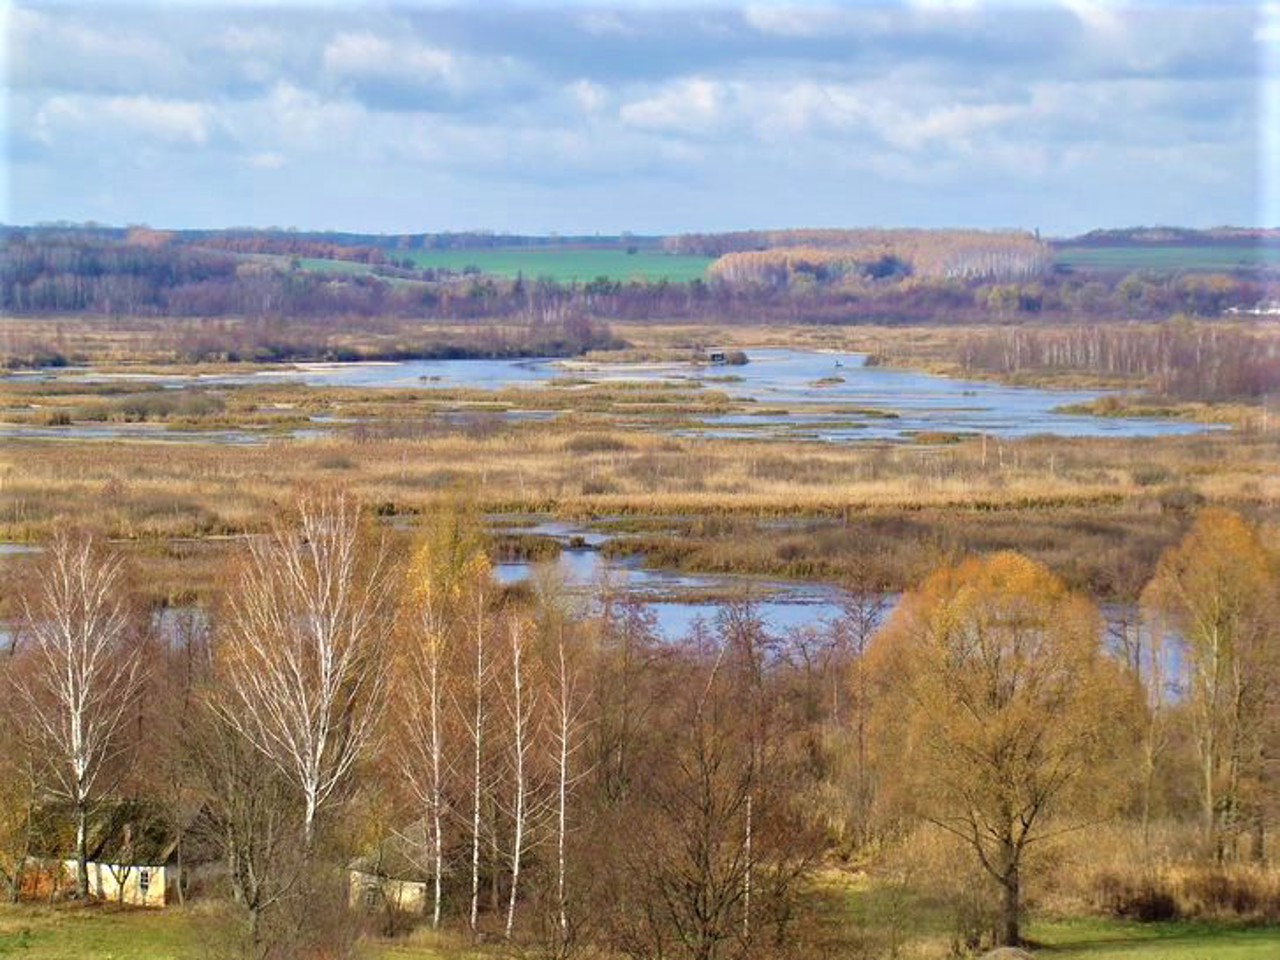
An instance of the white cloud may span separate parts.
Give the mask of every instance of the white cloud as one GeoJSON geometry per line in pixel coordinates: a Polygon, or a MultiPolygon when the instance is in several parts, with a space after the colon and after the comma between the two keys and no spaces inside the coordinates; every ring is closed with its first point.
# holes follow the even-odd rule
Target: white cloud
{"type": "Polygon", "coordinates": [[[277,56],[283,53],[286,46],[286,38],[279,31],[262,26],[234,24],[221,31],[210,40],[210,45],[232,55],[277,56]]]}
{"type": "MultiPolygon", "coordinates": [[[[1267,3],[1262,7],[1254,33],[1255,40],[1258,44],[1280,46],[1280,3],[1267,3]]],[[[1280,49],[1275,52],[1280,55],[1280,49]]]]}
{"type": "Polygon", "coordinates": [[[1060,0],[1063,7],[1073,14],[1080,23],[1093,33],[1109,37],[1122,37],[1126,31],[1123,10],[1107,0],[1060,0]]]}
{"type": "Polygon", "coordinates": [[[633,27],[627,23],[618,12],[607,10],[590,10],[580,15],[577,22],[585,32],[597,36],[618,36],[625,37],[633,34],[633,27]]]}
{"type": "Polygon", "coordinates": [[[176,143],[204,144],[208,139],[207,110],[203,104],[186,101],[163,100],[148,96],[110,97],[103,106],[108,116],[140,134],[176,143]]]}
{"type": "Polygon", "coordinates": [[[366,111],[359,105],[347,100],[332,100],[286,82],[275,84],[266,98],[248,105],[236,119],[236,133],[241,141],[252,144],[279,144],[303,150],[330,150],[336,145],[351,146],[358,141],[368,119],[366,111]]]}
{"type": "Polygon", "coordinates": [[[252,167],[259,169],[270,170],[279,169],[286,165],[287,160],[282,153],[267,151],[253,154],[246,158],[246,162],[252,167]]]}
{"type": "MultiPolygon", "coordinates": [[[[518,84],[532,82],[534,78],[523,64],[511,56],[477,56],[424,43],[412,36],[393,39],[373,32],[343,32],[331,39],[323,51],[324,71],[339,82],[351,82],[358,90],[362,84],[391,85],[406,99],[403,105],[420,106],[414,100],[414,93],[426,98],[442,94],[460,103],[468,98],[483,97],[512,89],[518,84]]],[[[372,105],[395,108],[396,103],[387,100],[384,88],[380,100],[372,105]]],[[[442,103],[437,99],[429,103],[437,108],[442,103]]]]}
{"type": "Polygon", "coordinates": [[[888,36],[904,22],[902,14],[890,4],[875,3],[862,6],[752,3],[743,9],[744,21],[759,33],[783,38],[806,39],[828,39],[838,36],[854,36],[862,40],[888,36]]]}
{"type": "Polygon", "coordinates": [[[448,51],[410,43],[395,43],[378,35],[363,33],[341,33],[324,48],[323,59],[326,70],[340,76],[393,76],[414,79],[420,82],[454,82],[458,68],[454,55],[448,51]]]}
{"type": "Polygon", "coordinates": [[[569,85],[568,90],[571,96],[581,110],[586,113],[591,114],[597,113],[603,109],[608,100],[608,92],[605,87],[586,79],[578,79],[569,85]]]}
{"type": "Polygon", "coordinates": [[[707,135],[713,132],[723,119],[725,104],[725,89],[722,84],[702,78],[689,78],[672,83],[652,96],[625,104],[619,109],[619,117],[625,125],[653,131],[679,133],[689,135],[707,135]]]}
{"type": "Polygon", "coordinates": [[[1088,216],[1061,197],[1096,197],[1099,211],[1134,210],[1155,221],[1167,195],[1219,222],[1268,189],[1266,170],[1275,169],[1278,89],[1254,68],[1280,76],[1280,2],[1157,6],[1092,0],[993,0],[989,4],[888,0],[736,4],[644,0],[636,5],[515,3],[508,18],[416,3],[358,10],[317,0],[267,12],[217,4],[104,6],[85,2],[28,9],[0,0],[10,64],[5,130],[14,167],[15,220],[93,210],[91,182],[118,184],[121,218],[176,224],[199,206],[181,192],[213,171],[250,179],[284,167],[268,194],[229,189],[211,208],[230,222],[290,222],[280,209],[310,211],[320,189],[359,226],[432,210],[447,193],[451,209],[514,217],[539,190],[547,211],[587,206],[586,196],[609,196],[609,223],[707,216],[739,224],[756,210],[816,209],[825,217],[855,216],[872,202],[887,222],[895,209],[960,212],[980,221],[992,202],[967,184],[1017,181],[1035,203],[1038,182],[1073,219],[1088,216]],[[676,184],[698,198],[698,211],[659,212],[636,198],[657,196],[657,184],[676,184]],[[1158,162],[1161,175],[1142,204],[1130,200],[1143,165],[1158,162]],[[831,181],[823,207],[805,208],[809,194],[794,185],[831,181]],[[415,197],[431,182],[432,201],[393,200],[381,214],[369,197],[415,197]],[[852,172],[860,189],[838,187],[840,172],[852,172]],[[703,183],[732,186],[732,191],[698,191],[703,183]],[[144,162],[157,174],[130,180],[144,162]]]}
{"type": "Polygon", "coordinates": [[[61,145],[70,140],[77,140],[87,134],[119,134],[176,145],[204,145],[209,137],[209,114],[207,106],[195,102],[160,99],[148,96],[122,97],[96,97],[80,95],[60,95],[49,98],[37,111],[34,118],[34,134],[37,140],[50,146],[61,145]]]}
{"type": "Polygon", "coordinates": [[[190,69],[182,54],[161,38],[119,28],[79,22],[72,16],[48,14],[21,7],[8,8],[5,42],[7,49],[6,84],[13,87],[65,89],[68,84],[91,90],[137,88],[159,85],[175,86],[191,79],[190,69]]]}

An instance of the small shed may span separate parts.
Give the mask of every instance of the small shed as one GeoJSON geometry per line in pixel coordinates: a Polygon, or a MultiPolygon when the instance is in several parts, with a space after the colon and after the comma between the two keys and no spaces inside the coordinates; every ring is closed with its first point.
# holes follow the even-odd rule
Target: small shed
{"type": "Polygon", "coordinates": [[[422,913],[427,910],[430,897],[429,886],[421,860],[421,852],[429,845],[425,825],[419,822],[389,836],[367,853],[349,864],[349,902],[352,908],[372,911],[388,909],[408,913],[422,913]]]}
{"type": "MultiPolygon", "coordinates": [[[[175,898],[181,872],[178,851],[179,840],[170,820],[154,805],[139,801],[118,801],[99,805],[90,814],[87,825],[87,868],[89,893],[92,898],[137,906],[161,907],[175,898]]],[[[69,804],[53,804],[42,807],[34,818],[35,835],[31,854],[24,869],[24,890],[30,895],[46,896],[72,893],[75,889],[78,866],[75,854],[74,811],[69,804]]]]}
{"type": "Polygon", "coordinates": [[[418,879],[393,877],[373,869],[364,859],[352,863],[349,874],[349,903],[352,908],[374,911],[386,908],[408,913],[422,913],[426,910],[428,899],[428,882],[418,879]]]}

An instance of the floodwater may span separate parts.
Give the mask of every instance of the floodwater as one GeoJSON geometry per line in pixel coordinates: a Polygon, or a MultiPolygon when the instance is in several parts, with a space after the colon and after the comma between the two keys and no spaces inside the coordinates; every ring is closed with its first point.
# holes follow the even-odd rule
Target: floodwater
{"type": "MultiPolygon", "coordinates": [[[[672,642],[688,637],[699,622],[711,629],[728,603],[749,602],[769,633],[782,639],[806,631],[822,633],[846,616],[846,606],[860,599],[835,584],[715,573],[691,574],[672,569],[646,568],[638,556],[610,557],[601,550],[610,540],[628,535],[605,533],[591,527],[538,516],[497,515],[489,518],[489,530],[496,535],[515,534],[545,537],[558,541],[562,550],[556,559],[543,562],[507,562],[494,564],[494,581],[504,586],[524,585],[535,591],[553,590],[572,611],[587,616],[599,614],[604,593],[617,602],[633,602],[652,615],[658,636],[672,642]]],[[[152,621],[159,634],[173,642],[200,634],[209,626],[206,612],[196,607],[178,607],[156,610],[152,621]]],[[[1151,641],[1133,605],[1103,604],[1100,610],[1108,626],[1109,643],[1119,653],[1121,635],[1150,647],[1151,641]]],[[[1173,635],[1161,650],[1165,677],[1177,678],[1183,669],[1181,641],[1173,635]]],[[[38,553],[41,547],[0,541],[0,559],[38,553]]],[[[888,593],[870,598],[880,604],[876,621],[883,623],[899,602],[899,594],[888,593]]],[[[0,652],[12,641],[12,625],[0,621],[0,652]]]]}
{"type": "Polygon", "coordinates": [[[607,591],[614,599],[634,601],[653,614],[659,634],[670,641],[686,636],[699,619],[711,625],[725,603],[749,600],[769,630],[779,634],[807,627],[819,627],[840,617],[848,594],[834,585],[814,582],[779,580],[727,574],[691,574],[671,569],[647,568],[638,556],[609,557],[600,549],[611,539],[626,534],[606,534],[587,526],[543,518],[521,518],[493,517],[490,526],[491,533],[533,535],[555,539],[562,547],[557,559],[537,563],[521,561],[494,564],[494,580],[505,586],[525,584],[536,590],[553,589],[584,612],[596,612],[601,594],[607,591]]]}
{"type": "Polygon", "coordinates": [[[229,446],[250,446],[262,444],[275,439],[298,439],[317,438],[329,434],[325,428],[302,428],[283,431],[270,431],[263,429],[225,429],[203,430],[178,428],[159,423],[141,423],[103,424],[86,422],[63,426],[45,426],[30,424],[0,423],[0,440],[103,441],[117,440],[158,442],[173,444],[213,444],[229,446]]]}
{"type": "MultiPolygon", "coordinates": [[[[167,388],[297,382],[312,386],[395,389],[535,387],[557,381],[573,383],[661,383],[723,393],[760,408],[760,412],[696,417],[694,429],[676,429],[683,434],[730,438],[795,439],[834,443],[869,441],[908,441],[920,435],[1022,437],[1039,434],[1091,437],[1154,437],[1197,433],[1221,427],[1155,418],[1108,418],[1055,412],[1058,408],[1095,399],[1104,392],[1051,390],[945,378],[915,371],[866,365],[864,355],[795,350],[751,350],[746,366],[712,366],[690,363],[594,363],[545,359],[491,360],[426,360],[382,363],[296,364],[245,374],[190,375],[106,374],[67,369],[41,372],[42,378],[97,383],[123,380],[156,384],[167,388]]],[[[262,438],[224,433],[191,434],[213,442],[256,442],[262,438]]],[[[76,426],[70,434],[65,428],[50,428],[58,436],[101,435],[102,428],[76,426]]],[[[25,436],[44,436],[27,427],[25,436]]]]}

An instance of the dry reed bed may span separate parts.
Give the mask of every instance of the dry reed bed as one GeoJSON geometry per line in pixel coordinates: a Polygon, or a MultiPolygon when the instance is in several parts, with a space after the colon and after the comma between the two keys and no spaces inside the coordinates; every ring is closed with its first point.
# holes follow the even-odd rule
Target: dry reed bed
{"type": "Polygon", "coordinates": [[[811,444],[668,438],[632,431],[581,430],[555,423],[508,425],[486,430],[431,433],[412,438],[281,441],[258,447],[176,446],[125,441],[72,443],[8,442],[0,453],[0,539],[38,539],[58,516],[96,517],[124,537],[203,535],[257,528],[298,483],[321,480],[345,485],[385,512],[415,512],[462,488],[487,509],[553,512],[569,516],[666,514],[847,517],[871,510],[914,511],[933,509],[988,511],[1100,507],[1161,496],[1191,506],[1196,497],[1268,509],[1280,502],[1279,444],[1274,436],[1200,436],[1142,441],[1034,439],[1012,443],[969,441],[944,447],[900,446],[820,446],[811,444]]]}

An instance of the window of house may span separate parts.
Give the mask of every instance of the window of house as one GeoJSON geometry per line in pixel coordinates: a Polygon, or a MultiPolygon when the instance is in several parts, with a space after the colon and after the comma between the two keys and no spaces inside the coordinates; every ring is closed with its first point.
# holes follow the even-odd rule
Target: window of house
{"type": "Polygon", "coordinates": [[[149,889],[151,878],[151,871],[147,869],[141,869],[139,872],[139,888],[144,898],[147,894],[149,889]]]}

